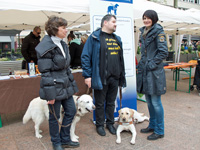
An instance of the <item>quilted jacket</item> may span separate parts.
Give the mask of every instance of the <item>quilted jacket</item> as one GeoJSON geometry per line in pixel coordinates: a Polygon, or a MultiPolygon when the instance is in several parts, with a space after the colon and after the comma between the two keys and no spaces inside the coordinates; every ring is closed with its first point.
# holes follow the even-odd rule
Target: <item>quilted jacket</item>
{"type": "Polygon", "coordinates": [[[39,44],[36,48],[38,59],[38,68],[42,75],[41,74],[40,89],[40,96],[42,99],[49,100],[54,100],[52,99],[58,100],[62,100],[67,99],[75,93],[78,92],[78,89],[72,74],[69,67],[70,65],[70,58],[69,51],[67,45],[64,41],[61,41],[61,45],[63,46],[64,51],[66,55],[66,59],[63,55],[59,47],[55,44],[53,42],[50,37],[50,36],[46,35],[39,44]]]}

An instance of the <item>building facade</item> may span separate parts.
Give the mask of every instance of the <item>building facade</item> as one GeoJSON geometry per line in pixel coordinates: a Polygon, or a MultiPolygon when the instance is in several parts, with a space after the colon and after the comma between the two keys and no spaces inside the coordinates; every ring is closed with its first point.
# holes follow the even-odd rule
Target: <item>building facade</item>
{"type": "MultiPolygon", "coordinates": [[[[199,9],[200,11],[200,0],[177,0],[178,2],[178,8],[181,9],[186,10],[192,8],[199,9]]],[[[174,0],[148,0],[150,1],[158,3],[169,6],[173,7],[174,5],[174,0]]]]}

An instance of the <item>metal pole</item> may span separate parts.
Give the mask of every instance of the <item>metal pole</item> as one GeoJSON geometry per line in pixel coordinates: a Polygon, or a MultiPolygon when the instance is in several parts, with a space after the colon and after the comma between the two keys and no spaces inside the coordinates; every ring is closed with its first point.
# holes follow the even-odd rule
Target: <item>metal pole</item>
{"type": "Polygon", "coordinates": [[[174,0],[174,8],[178,8],[178,0],[174,0]]]}
{"type": "MultiPolygon", "coordinates": [[[[176,45],[175,39],[175,35],[172,35],[172,49],[176,52],[178,52],[174,49],[176,48],[175,43],[176,45]]],[[[178,8],[178,0],[174,0],[174,8],[178,8]]],[[[176,53],[176,55],[177,55],[177,54],[176,53]]]]}

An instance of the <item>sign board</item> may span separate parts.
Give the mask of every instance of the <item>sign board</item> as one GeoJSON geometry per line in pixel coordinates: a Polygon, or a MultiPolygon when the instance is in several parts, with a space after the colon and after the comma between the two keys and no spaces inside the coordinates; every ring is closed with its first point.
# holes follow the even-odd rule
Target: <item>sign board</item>
{"type": "MultiPolygon", "coordinates": [[[[91,33],[97,29],[100,28],[101,20],[106,14],[112,14],[116,16],[117,20],[117,26],[115,34],[121,37],[121,38],[123,45],[123,52],[125,64],[126,79],[127,83],[127,87],[123,88],[122,91],[122,107],[127,107],[135,109],[137,109],[137,98],[136,85],[135,52],[134,47],[135,49],[134,42],[134,26],[133,13],[133,9],[134,1],[132,0],[90,0],[90,23],[91,33]]],[[[116,99],[116,105],[115,112],[114,116],[117,117],[118,115],[118,111],[120,108],[119,94],[116,99]]],[[[95,117],[94,115],[94,119],[95,121],[95,117]]]]}

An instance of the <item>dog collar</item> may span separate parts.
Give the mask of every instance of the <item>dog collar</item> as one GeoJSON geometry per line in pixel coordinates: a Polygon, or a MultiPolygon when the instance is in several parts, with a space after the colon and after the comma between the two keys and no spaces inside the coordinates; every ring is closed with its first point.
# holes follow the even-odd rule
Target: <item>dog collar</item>
{"type": "Polygon", "coordinates": [[[133,124],[133,121],[129,122],[119,122],[119,125],[129,125],[133,124]]]}

